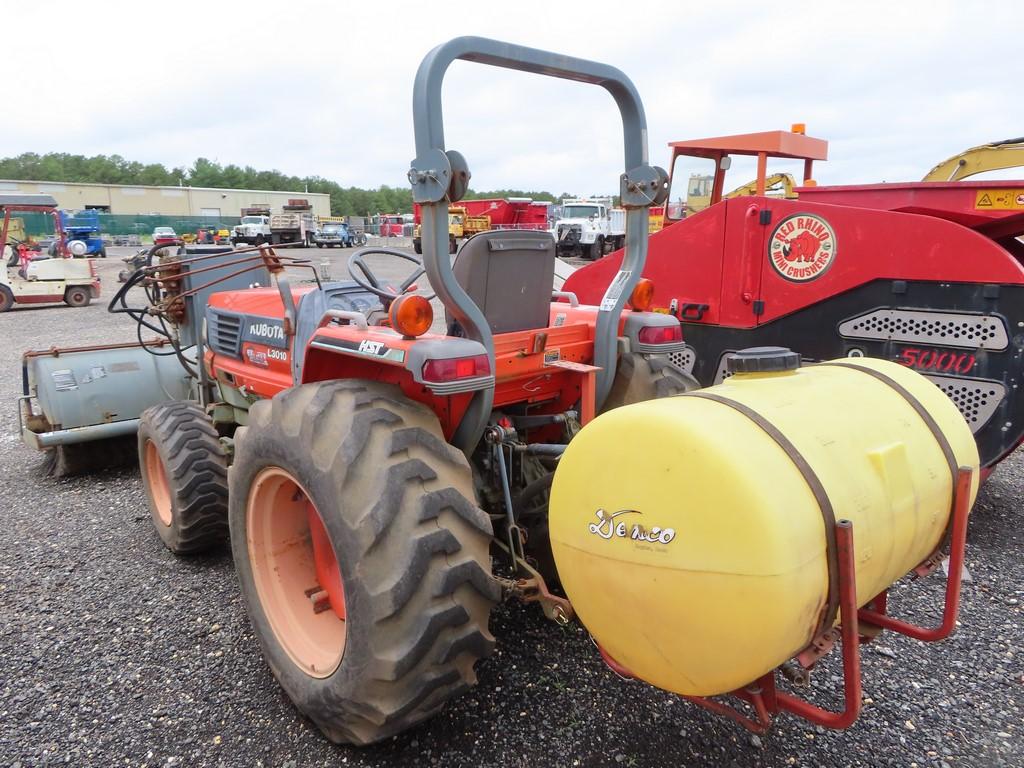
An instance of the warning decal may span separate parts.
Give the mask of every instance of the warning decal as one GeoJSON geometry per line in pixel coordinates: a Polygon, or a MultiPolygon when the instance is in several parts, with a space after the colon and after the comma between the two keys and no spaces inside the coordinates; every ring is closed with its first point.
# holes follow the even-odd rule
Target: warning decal
{"type": "Polygon", "coordinates": [[[975,208],[983,210],[1024,210],[1024,189],[1018,188],[1014,189],[992,189],[980,190],[976,193],[975,208]]]}
{"type": "Polygon", "coordinates": [[[630,270],[620,270],[608,288],[599,306],[600,311],[606,312],[614,310],[615,306],[623,291],[632,273],[630,270]]]}

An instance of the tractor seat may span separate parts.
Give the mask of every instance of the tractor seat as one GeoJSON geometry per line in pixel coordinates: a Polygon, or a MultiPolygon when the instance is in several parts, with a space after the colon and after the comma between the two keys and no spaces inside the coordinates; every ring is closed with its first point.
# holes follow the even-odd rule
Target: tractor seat
{"type": "MultiPolygon", "coordinates": [[[[552,296],[555,262],[555,243],[551,234],[545,231],[499,231],[479,233],[464,243],[453,263],[454,276],[459,284],[482,311],[493,333],[497,334],[548,327],[552,296]]],[[[449,335],[463,335],[454,318],[448,317],[449,335]]]]}
{"type": "Polygon", "coordinates": [[[322,289],[313,290],[301,296],[296,311],[295,335],[293,343],[292,366],[293,381],[297,383],[301,380],[301,373],[304,360],[305,348],[327,310],[332,309],[361,312],[367,316],[374,310],[380,308],[380,301],[377,296],[365,290],[352,281],[341,281],[324,284],[322,289]]]}

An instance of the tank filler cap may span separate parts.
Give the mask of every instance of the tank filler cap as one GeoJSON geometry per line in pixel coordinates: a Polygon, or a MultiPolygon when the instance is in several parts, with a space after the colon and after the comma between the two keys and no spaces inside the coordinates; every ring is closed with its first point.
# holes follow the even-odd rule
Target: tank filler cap
{"type": "Polygon", "coordinates": [[[801,358],[799,354],[785,347],[765,346],[744,349],[731,354],[727,359],[727,371],[733,374],[781,372],[795,370],[801,366],[801,358]]]}

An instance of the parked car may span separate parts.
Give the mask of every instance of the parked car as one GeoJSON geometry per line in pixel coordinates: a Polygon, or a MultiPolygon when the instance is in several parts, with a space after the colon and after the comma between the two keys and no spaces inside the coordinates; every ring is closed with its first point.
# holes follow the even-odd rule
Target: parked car
{"type": "Polygon", "coordinates": [[[178,241],[178,238],[173,228],[168,226],[159,226],[154,229],[153,234],[153,241],[154,245],[168,244],[173,243],[178,241]]]}
{"type": "Polygon", "coordinates": [[[344,247],[352,247],[355,243],[355,238],[349,226],[345,223],[328,223],[323,225],[313,234],[313,240],[318,248],[339,246],[344,247]]]}

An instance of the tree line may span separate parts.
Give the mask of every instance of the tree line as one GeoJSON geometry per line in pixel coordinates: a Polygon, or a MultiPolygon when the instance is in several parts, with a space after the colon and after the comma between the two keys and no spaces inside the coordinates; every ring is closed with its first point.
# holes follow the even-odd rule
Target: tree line
{"type": "MultiPolygon", "coordinates": [[[[382,185],[376,189],[365,189],[353,186],[345,187],[334,181],[318,176],[301,177],[288,175],[276,170],[258,170],[250,166],[223,165],[205,158],[198,158],[191,166],[168,168],[158,163],[143,163],[126,159],[118,155],[87,156],[56,152],[42,154],[31,153],[0,159],[0,178],[16,180],[166,186],[182,186],[325,193],[330,195],[331,215],[342,216],[348,215],[365,216],[383,212],[410,213],[413,207],[410,189],[382,185]]],[[[503,190],[469,191],[465,199],[497,197],[524,197],[553,202],[570,196],[566,192],[557,198],[548,191],[503,190]]]]}

